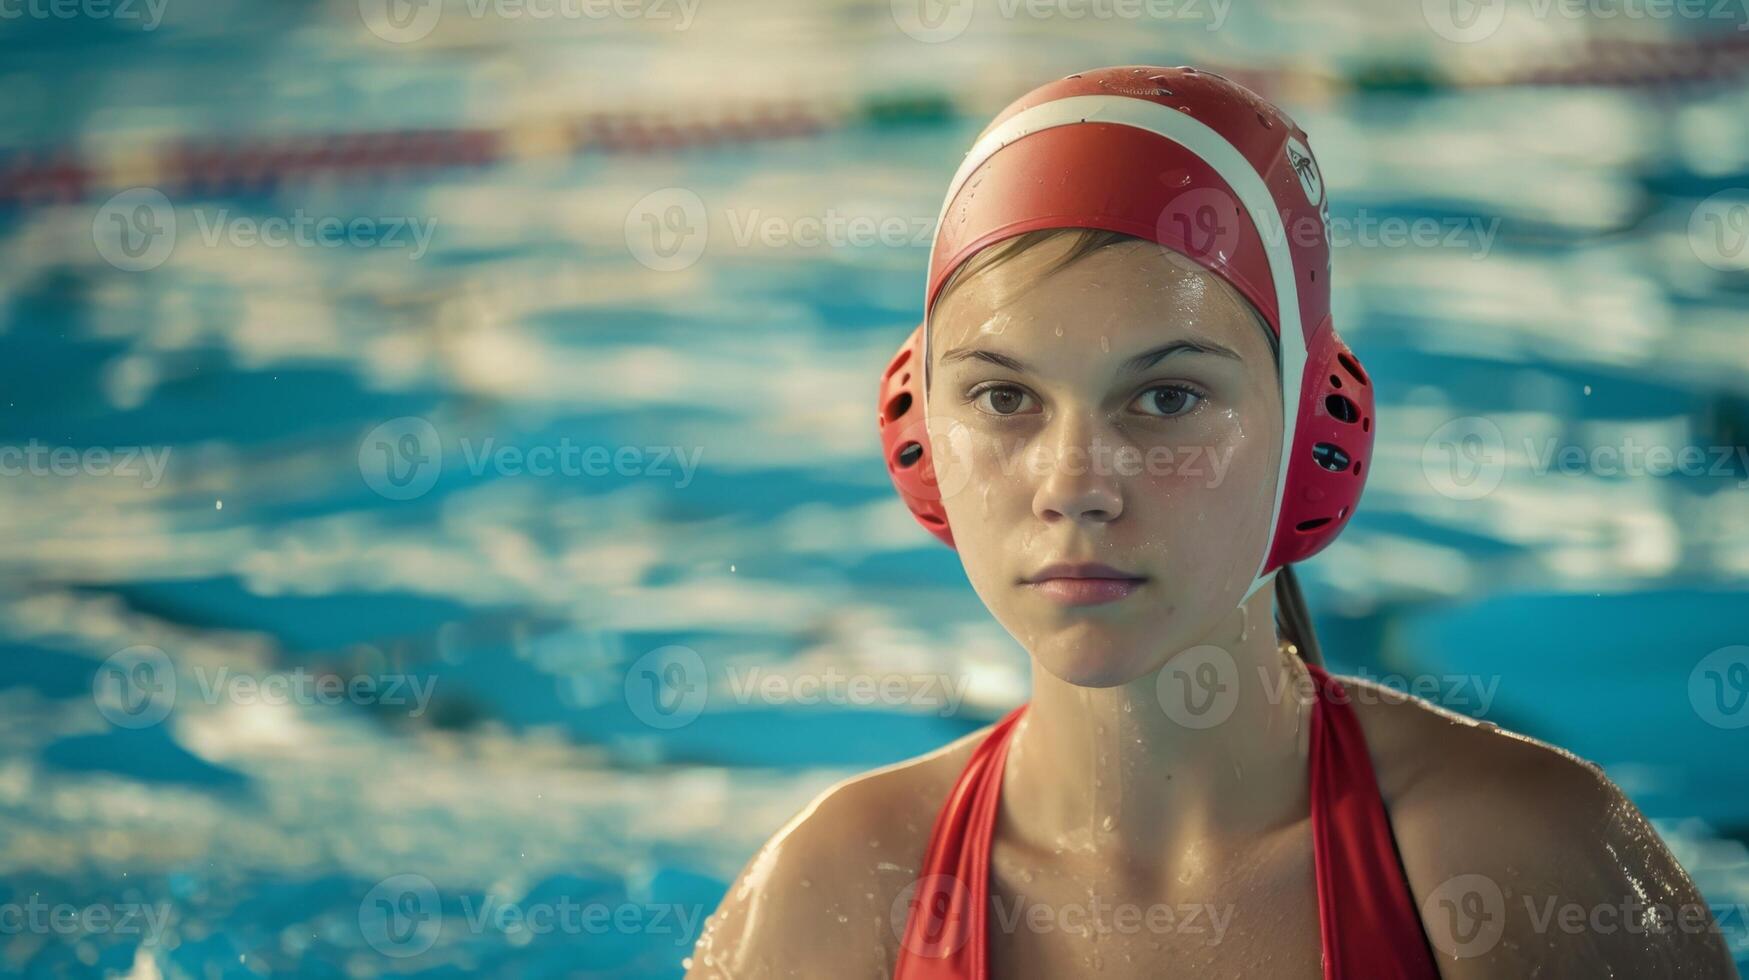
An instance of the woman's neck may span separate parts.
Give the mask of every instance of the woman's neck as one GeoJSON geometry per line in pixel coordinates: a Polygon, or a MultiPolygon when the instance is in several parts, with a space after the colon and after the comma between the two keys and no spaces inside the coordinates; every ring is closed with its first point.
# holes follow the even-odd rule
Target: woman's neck
{"type": "Polygon", "coordinates": [[[1176,653],[1162,668],[1124,685],[1096,690],[1066,683],[1034,664],[1032,701],[1012,738],[1004,772],[1001,817],[1004,835],[1021,845],[1050,853],[1118,858],[1174,875],[1195,874],[1196,868],[1169,869],[1212,839],[1247,839],[1292,825],[1310,812],[1306,777],[1311,716],[1309,678],[1302,663],[1279,647],[1272,620],[1273,585],[1261,589],[1201,644],[1176,653]]]}

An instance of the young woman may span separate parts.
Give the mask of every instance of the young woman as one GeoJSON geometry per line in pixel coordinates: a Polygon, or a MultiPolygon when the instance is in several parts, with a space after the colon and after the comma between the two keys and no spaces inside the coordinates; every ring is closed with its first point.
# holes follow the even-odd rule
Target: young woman
{"type": "Polygon", "coordinates": [[[1323,183],[1302,131],[1280,111],[1228,80],[1187,68],[1122,67],[1083,73],[1042,86],[1004,110],[974,145],[949,190],[931,257],[924,322],[882,377],[881,432],[896,485],[921,522],[959,552],[974,591],[1032,657],[1032,699],[999,722],[932,753],[833,785],[770,840],[745,868],[707,924],[690,961],[689,978],[834,977],[964,980],[1077,977],[1735,977],[1735,971],[1701,896],[1638,811],[1597,767],[1554,747],[1364,682],[1325,674],[1291,568],[1340,532],[1358,499],[1372,441],[1371,382],[1329,319],[1329,245],[1323,183]]]}

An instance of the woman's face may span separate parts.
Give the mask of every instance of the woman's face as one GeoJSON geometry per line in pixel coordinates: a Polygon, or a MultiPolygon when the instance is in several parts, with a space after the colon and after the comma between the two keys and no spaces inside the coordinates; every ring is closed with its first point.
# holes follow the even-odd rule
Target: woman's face
{"type": "Polygon", "coordinates": [[[931,324],[932,375],[926,404],[936,471],[959,554],[975,591],[1000,622],[1053,676],[1089,688],[1120,685],[1153,672],[1175,653],[1204,641],[1235,611],[1265,552],[1281,446],[1281,393],[1265,328],[1231,287],[1186,259],[1145,241],[1103,247],[1056,271],[1049,271],[1075,237],[1063,235],[962,280],[936,305],[931,324]],[[1060,563],[1103,563],[1129,581],[1052,578],[1047,567],[1060,563]]]}

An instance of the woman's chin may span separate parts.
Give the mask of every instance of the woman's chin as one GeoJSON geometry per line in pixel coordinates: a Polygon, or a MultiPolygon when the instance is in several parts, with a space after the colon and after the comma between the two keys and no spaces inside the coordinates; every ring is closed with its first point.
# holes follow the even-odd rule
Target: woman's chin
{"type": "Polygon", "coordinates": [[[1040,664],[1052,675],[1068,684],[1089,688],[1110,688],[1128,683],[1145,674],[1149,667],[1146,649],[1138,645],[1101,644],[1081,642],[1067,645],[1059,650],[1047,649],[1035,652],[1040,664]]]}

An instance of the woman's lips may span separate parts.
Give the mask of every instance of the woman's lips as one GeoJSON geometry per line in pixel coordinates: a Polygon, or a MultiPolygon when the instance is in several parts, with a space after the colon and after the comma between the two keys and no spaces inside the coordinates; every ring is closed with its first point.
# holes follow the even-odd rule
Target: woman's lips
{"type": "Polygon", "coordinates": [[[1059,563],[1049,565],[1023,580],[1023,584],[1054,601],[1071,606],[1094,605],[1117,601],[1130,595],[1143,584],[1146,578],[1100,563],[1059,563]]]}
{"type": "Polygon", "coordinates": [[[1126,598],[1140,587],[1145,580],[1130,578],[1052,578],[1035,582],[1027,583],[1027,587],[1052,600],[1067,606],[1083,606],[1105,604],[1126,598]]]}

